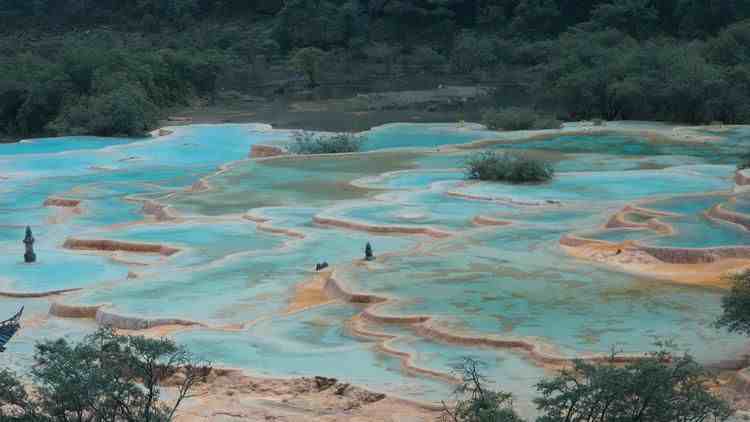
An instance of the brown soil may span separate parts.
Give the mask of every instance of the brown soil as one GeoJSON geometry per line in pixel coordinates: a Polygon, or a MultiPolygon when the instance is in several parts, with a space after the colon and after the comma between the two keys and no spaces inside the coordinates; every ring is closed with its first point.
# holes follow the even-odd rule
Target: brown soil
{"type": "Polygon", "coordinates": [[[426,422],[436,420],[440,412],[419,405],[373,392],[328,378],[264,379],[246,376],[238,371],[218,370],[209,375],[209,382],[197,386],[193,397],[184,402],[177,414],[176,422],[274,421],[295,422],[342,422],[357,421],[380,422],[426,422]]]}

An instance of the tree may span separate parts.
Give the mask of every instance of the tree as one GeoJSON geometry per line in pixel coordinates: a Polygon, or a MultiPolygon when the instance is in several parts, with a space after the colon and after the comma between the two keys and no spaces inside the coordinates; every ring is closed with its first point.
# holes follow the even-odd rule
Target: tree
{"type": "Polygon", "coordinates": [[[597,6],[592,10],[591,17],[591,21],[598,29],[603,30],[610,28],[616,29],[636,38],[648,38],[655,31],[658,18],[658,13],[651,0],[625,0],[615,3],[604,3],[597,6]]]}
{"type": "Polygon", "coordinates": [[[710,377],[704,369],[688,355],[677,357],[661,351],[622,366],[616,364],[617,356],[613,353],[609,361],[600,363],[579,360],[575,362],[572,369],[563,370],[558,376],[539,382],[536,388],[542,396],[534,400],[543,415],[536,422],[658,422],[725,421],[733,412],[727,403],[711,394],[707,385],[710,377]]]}
{"type": "MultiPolygon", "coordinates": [[[[746,336],[750,336],[750,270],[746,270],[728,278],[732,285],[730,290],[722,299],[722,305],[723,313],[716,323],[717,327],[726,329],[731,332],[741,334],[746,336]]],[[[747,162],[747,155],[742,160],[747,162]]],[[[748,164],[744,164],[740,167],[743,167],[748,164]]]]}
{"type": "Polygon", "coordinates": [[[524,421],[514,412],[512,394],[492,391],[487,385],[487,380],[480,372],[482,364],[477,360],[470,358],[466,358],[455,369],[461,381],[455,392],[459,398],[454,406],[450,407],[445,403],[441,422],[520,422],[524,421]]]}
{"type": "Polygon", "coordinates": [[[536,39],[546,39],[553,35],[557,34],[560,28],[560,20],[561,16],[558,6],[554,0],[522,0],[514,10],[515,16],[511,26],[515,36],[523,38],[536,39]]]}
{"type": "Polygon", "coordinates": [[[0,371],[0,415],[3,421],[64,422],[163,422],[172,420],[177,409],[196,383],[203,379],[211,368],[197,364],[184,349],[167,339],[149,339],[137,336],[118,336],[110,329],[102,328],[75,345],[64,339],[50,340],[37,344],[34,359],[35,363],[31,373],[34,394],[29,394],[15,375],[6,370],[0,371]],[[168,378],[175,384],[176,394],[171,404],[161,401],[161,386],[168,378]]]}
{"type": "Polygon", "coordinates": [[[299,72],[304,74],[308,80],[309,86],[314,87],[318,85],[318,79],[321,65],[327,53],[315,47],[307,47],[298,50],[293,54],[290,60],[290,64],[299,72]]]}

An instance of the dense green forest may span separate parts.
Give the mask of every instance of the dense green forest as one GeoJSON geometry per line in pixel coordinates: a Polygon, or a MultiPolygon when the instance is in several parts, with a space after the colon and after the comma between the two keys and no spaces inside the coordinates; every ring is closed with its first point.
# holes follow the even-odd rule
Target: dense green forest
{"type": "Polygon", "coordinates": [[[349,68],[365,75],[369,66],[400,66],[408,71],[444,75],[446,79],[522,87],[530,107],[557,113],[560,118],[653,119],[695,123],[718,121],[733,123],[750,121],[750,0],[131,0],[0,0],[0,132],[13,137],[51,133],[138,134],[155,125],[161,109],[183,105],[200,98],[211,100],[218,89],[249,90],[258,81],[257,57],[309,74],[311,85],[335,80],[349,68]],[[290,60],[302,50],[306,61],[290,60]]]}

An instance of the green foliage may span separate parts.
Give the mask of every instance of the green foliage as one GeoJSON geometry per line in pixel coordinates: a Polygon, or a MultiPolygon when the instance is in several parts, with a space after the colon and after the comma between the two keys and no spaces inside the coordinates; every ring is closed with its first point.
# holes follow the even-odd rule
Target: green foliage
{"type": "Polygon", "coordinates": [[[610,28],[616,29],[635,38],[648,38],[655,30],[658,23],[658,13],[652,0],[624,0],[614,3],[604,3],[600,4],[593,9],[591,13],[591,22],[597,29],[602,30],[610,28]]]}
{"type": "Polygon", "coordinates": [[[521,418],[514,412],[512,394],[492,391],[487,385],[487,380],[481,373],[481,363],[471,358],[465,358],[463,362],[457,366],[456,371],[461,379],[461,383],[456,390],[456,394],[459,398],[453,407],[443,404],[444,408],[441,420],[443,422],[522,422],[521,418]]]}
{"type": "Polygon", "coordinates": [[[155,117],[158,113],[156,106],[148,100],[145,94],[134,87],[126,85],[118,89],[100,96],[83,98],[77,103],[66,109],[51,126],[57,133],[78,134],[92,134],[102,136],[144,136],[156,123],[155,117]]]}
{"type": "Polygon", "coordinates": [[[35,363],[31,372],[34,394],[29,394],[14,374],[6,370],[0,371],[0,415],[3,421],[67,422],[78,421],[149,422],[164,422],[172,420],[176,410],[195,384],[206,376],[210,368],[196,365],[189,354],[170,340],[117,335],[110,329],[103,328],[78,343],[73,344],[64,339],[50,340],[37,344],[34,359],[35,363]],[[177,395],[169,404],[161,400],[161,386],[163,381],[179,373],[175,380],[177,395]]]}
{"type": "Polygon", "coordinates": [[[469,179],[515,183],[539,183],[551,180],[554,176],[554,168],[547,162],[516,153],[498,153],[494,151],[485,151],[473,154],[465,164],[465,172],[469,179]]]}
{"type": "MultiPolygon", "coordinates": [[[[730,276],[729,280],[732,284],[731,290],[722,298],[722,305],[723,313],[716,323],[717,327],[726,329],[731,332],[741,334],[746,336],[750,336],[750,269],[730,276]]],[[[750,157],[746,156],[744,161],[739,165],[739,169],[750,168],[750,157]]]]}
{"type": "Polygon", "coordinates": [[[472,32],[464,31],[455,39],[451,59],[451,65],[455,71],[468,73],[478,69],[483,69],[488,68],[499,63],[501,59],[497,56],[498,50],[496,44],[497,40],[486,36],[479,36],[472,32]]]}
{"type": "Polygon", "coordinates": [[[160,108],[186,104],[188,100],[197,96],[212,98],[217,89],[216,82],[226,64],[225,55],[214,50],[194,51],[183,49],[144,50],[139,48],[112,48],[110,32],[96,32],[83,36],[73,35],[59,42],[66,47],[57,54],[53,52],[47,59],[40,55],[25,53],[0,62],[0,72],[4,72],[4,79],[0,84],[0,133],[24,135],[35,135],[41,133],[115,135],[138,136],[153,128],[157,121],[160,108]]]}
{"type": "Polygon", "coordinates": [[[530,109],[514,107],[486,110],[482,115],[482,123],[488,128],[494,130],[521,130],[558,129],[562,127],[562,122],[552,117],[545,117],[530,109]]]}
{"type": "Polygon", "coordinates": [[[514,11],[515,17],[512,22],[511,28],[515,36],[522,38],[535,39],[546,38],[555,34],[561,29],[561,14],[559,6],[555,0],[521,0],[516,7],[514,11]]]}
{"type": "Polygon", "coordinates": [[[350,133],[340,133],[332,135],[319,135],[314,133],[303,131],[294,133],[292,142],[289,146],[290,153],[307,155],[312,154],[326,154],[345,153],[360,152],[364,138],[350,133]]]}
{"type": "Polygon", "coordinates": [[[293,53],[290,59],[290,63],[293,68],[299,72],[304,74],[308,80],[310,86],[316,86],[318,83],[318,77],[320,72],[320,68],[325,58],[326,54],[325,52],[315,47],[308,47],[297,50],[293,53]]]}
{"type": "MultiPolygon", "coordinates": [[[[222,88],[243,91],[253,85],[256,55],[263,54],[271,65],[262,77],[284,78],[287,73],[277,65],[284,56],[292,58],[285,64],[304,75],[312,87],[324,80],[345,84],[364,80],[373,62],[384,64],[386,77],[397,82],[428,72],[424,81],[436,81],[438,77],[473,81],[508,92],[523,92],[524,104],[535,109],[570,114],[572,118],[634,119],[702,123],[718,120],[730,124],[750,121],[750,2],[715,0],[502,0],[471,1],[453,0],[137,0],[127,2],[112,0],[0,0],[0,135],[14,137],[69,133],[70,128],[101,133],[134,132],[120,128],[106,128],[106,119],[89,116],[101,124],[65,122],[94,102],[117,103],[111,94],[126,85],[146,97],[133,100],[142,107],[153,105],[159,110],[186,105],[197,97],[213,101],[222,88]],[[362,70],[356,74],[347,74],[349,68],[362,70]]],[[[498,106],[510,104],[517,99],[508,95],[498,106]]],[[[377,86],[387,86],[391,81],[377,81],[377,86]]]]}
{"type": "Polygon", "coordinates": [[[572,369],[564,370],[557,376],[539,383],[536,388],[542,396],[534,400],[542,415],[536,422],[611,422],[634,421],[664,422],[685,421],[725,421],[733,413],[728,404],[711,393],[707,384],[711,379],[708,373],[689,356],[676,357],[664,352],[658,352],[623,366],[616,364],[617,356],[613,354],[609,362],[595,363],[577,360],[572,369]]]}

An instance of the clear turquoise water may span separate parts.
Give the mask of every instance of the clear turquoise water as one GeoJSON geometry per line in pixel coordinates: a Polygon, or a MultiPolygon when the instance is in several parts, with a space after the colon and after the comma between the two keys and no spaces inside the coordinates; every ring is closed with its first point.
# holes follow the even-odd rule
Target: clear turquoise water
{"type": "MultiPolygon", "coordinates": [[[[568,357],[618,348],[632,352],[652,350],[655,339],[669,338],[707,362],[735,356],[747,340],[711,328],[720,308],[721,291],[673,285],[614,272],[573,259],[559,250],[559,237],[572,232],[610,241],[633,239],[660,246],[725,246],[748,243],[747,232],[708,219],[702,214],[717,202],[739,211],[750,210],[742,196],[729,205],[729,194],[707,196],[706,192],[731,191],[734,155],[748,144],[745,129],[727,133],[723,140],[701,145],[648,140],[628,135],[570,136],[512,142],[502,145],[550,160],[559,174],[552,183],[540,185],[465,184],[459,168],[472,151],[446,152],[444,146],[500,136],[474,127],[456,131],[456,125],[394,124],[370,130],[365,150],[385,150],[361,155],[307,159],[245,160],[253,143],[285,142],[290,133],[256,125],[200,125],[178,128],[173,135],[157,139],[113,140],[73,137],[0,146],[0,290],[35,292],[80,287],[84,290],[58,299],[68,304],[106,304],[113,312],[147,318],[182,318],[204,323],[205,328],[183,331],[174,338],[213,362],[271,376],[324,375],[417,399],[437,401],[451,396],[452,385],[404,371],[398,359],[379,350],[375,341],[351,337],[344,326],[361,308],[340,302],[287,314],[296,286],[312,277],[315,264],[327,260],[350,287],[395,299],[376,312],[397,316],[430,315],[433,324],[469,335],[522,338],[546,344],[568,357]],[[107,256],[62,249],[68,237],[107,239],[175,245],[184,251],[171,257],[119,254],[115,257],[148,265],[126,264],[107,256]],[[610,216],[632,202],[681,216],[659,218],[677,228],[674,236],[655,236],[652,231],[600,229],[610,216]],[[437,227],[455,234],[440,240],[419,236],[390,236],[315,224],[315,215],[352,220],[373,226],[437,227]],[[162,202],[182,217],[177,222],[144,222],[141,199],[162,202]],[[38,264],[22,264],[24,226],[31,225],[37,240],[38,264]],[[80,215],[41,206],[50,195],[82,200],[80,215]],[[268,225],[305,234],[303,239],[260,231],[243,214],[266,217],[268,225]],[[472,222],[479,215],[512,222],[507,226],[478,226],[472,222]],[[367,265],[359,265],[366,242],[371,242],[378,260],[367,265]],[[469,200],[450,194],[454,192],[522,202],[469,200]],[[195,192],[187,188],[204,178],[210,189],[195,192]]],[[[498,388],[515,391],[523,414],[533,415],[532,386],[545,374],[523,353],[460,346],[423,339],[404,326],[383,325],[374,328],[398,336],[388,346],[411,354],[414,365],[444,373],[465,355],[482,359],[498,388]]],[[[22,304],[27,306],[28,324],[0,358],[0,365],[27,370],[34,341],[62,335],[75,340],[95,328],[92,322],[48,317],[49,299],[0,299],[0,313],[10,315],[22,304]]]]}
{"type": "Polygon", "coordinates": [[[395,148],[438,148],[442,146],[456,144],[464,144],[477,140],[496,137],[496,132],[482,130],[470,127],[460,128],[455,124],[434,124],[398,123],[375,128],[365,133],[366,141],[362,149],[366,151],[395,148]]]}

